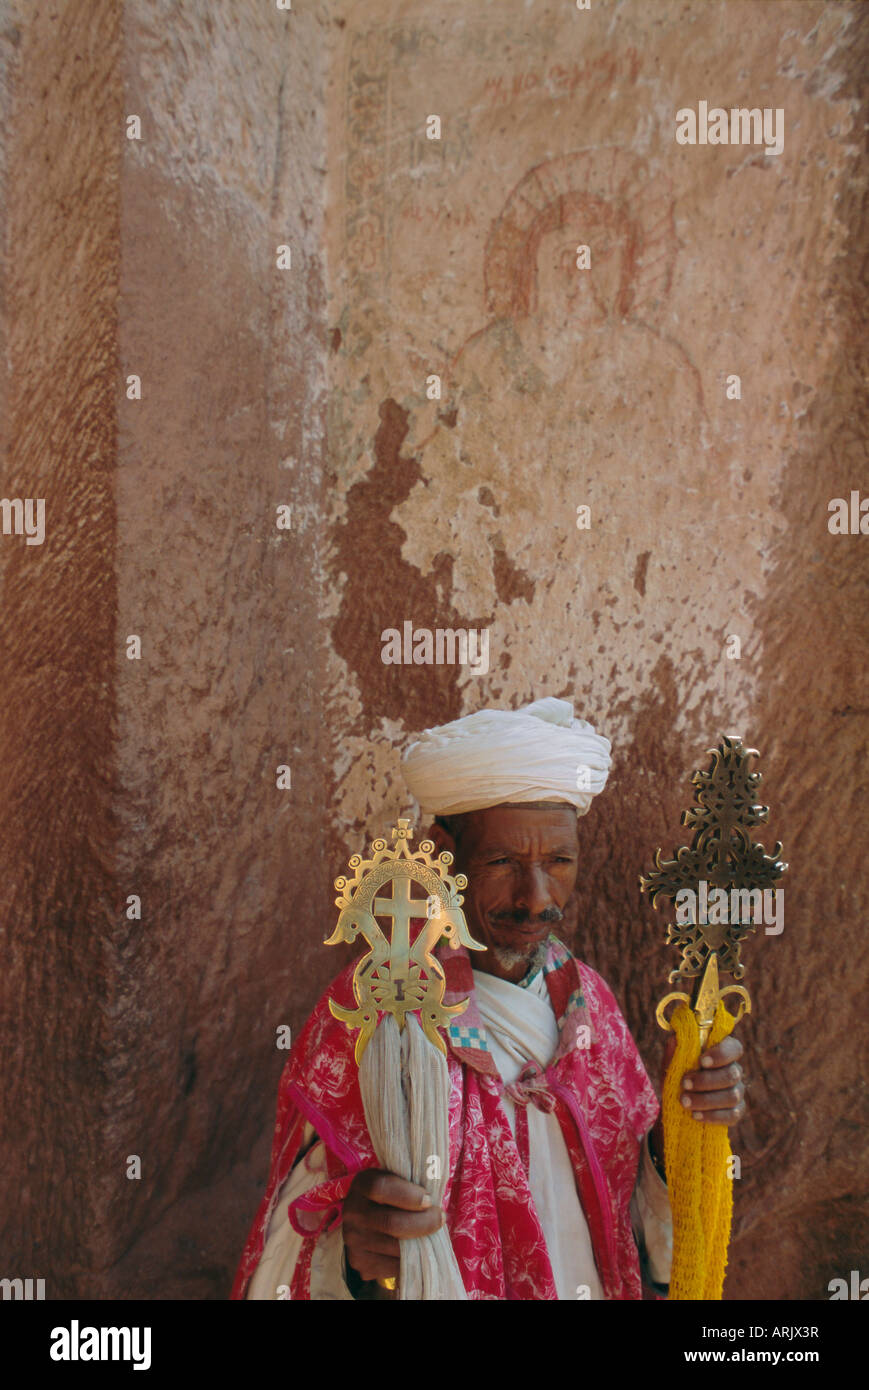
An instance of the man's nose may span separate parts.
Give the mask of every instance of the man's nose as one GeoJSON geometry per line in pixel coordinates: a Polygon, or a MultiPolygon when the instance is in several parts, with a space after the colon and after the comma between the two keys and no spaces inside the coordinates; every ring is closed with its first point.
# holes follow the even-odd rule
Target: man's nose
{"type": "Polygon", "coordinates": [[[524,909],[531,918],[540,916],[542,912],[554,905],[549,888],[547,877],[541,867],[529,866],[524,872],[518,885],[514,902],[517,909],[524,909]]]}

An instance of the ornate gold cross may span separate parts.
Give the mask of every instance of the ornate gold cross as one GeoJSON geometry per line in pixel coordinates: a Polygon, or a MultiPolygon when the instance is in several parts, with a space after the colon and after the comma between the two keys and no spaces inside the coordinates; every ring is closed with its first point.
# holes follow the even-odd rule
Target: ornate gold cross
{"type": "Polygon", "coordinates": [[[742,999],[737,1019],[750,1010],[750,995],[740,984],[719,989],[719,969],[741,980],[746,970],[740,959],[741,943],[756,927],[757,901],[752,895],[770,889],[788,867],[779,858],[783,846],[778,842],[771,856],[751,838],[750,830],[768,819],[768,808],[755,802],[762,774],[749,769],[749,759],[760,757],[756,749],[745,749],[740,738],[723,737],[717,748],[709,750],[712,760],[707,771],[695,771],[691,780],[696,789],[695,806],[682,812],[681,823],[695,830],[691,844],[676,849],[674,859],[662,860],[660,847],[655,854],[655,869],[639,883],[657,909],[659,898],[674,900],[684,916],[675,924],[668,924],[666,943],[679,946],[683,954],[678,968],[670,973],[670,982],[702,976],[693,1001],[686,992],[673,992],[660,1001],[655,1014],[661,1027],[670,1029],[665,1010],[674,999],[690,1004],[698,1019],[702,1051],[705,1047],[719,1000],[733,993],[742,999]],[[712,919],[707,914],[709,906],[716,913],[712,919]]]}
{"type": "Polygon", "coordinates": [[[355,1049],[357,1065],[377,1025],[378,1013],[391,1012],[402,1029],[407,1013],[418,1011],[424,1032],[443,1054],[447,1050],[436,1029],[467,1008],[468,1000],[449,1006],[443,1004],[445,981],[443,970],[432,952],[440,939],[445,937],[453,948],[486,949],[471,937],[461,905],[467,877],[447,873],[454,856],[444,850],[433,863],[434,841],[423,840],[414,854],[408,845],[414,834],[409,821],[400,818],[391,835],[396,847],[390,850],[383,838],[372,843],[373,858],[364,861],[360,855],[351,856],[348,866],[355,871],[353,880],[337,877],[339,919],[327,945],[353,941],[361,933],[371,948],[358,962],[352,981],[357,1009],[347,1009],[329,1000],[332,1015],[360,1032],[355,1049]],[[426,921],[411,946],[410,925],[415,917],[426,921]],[[420,883],[427,900],[412,898],[412,883],[420,883]],[[377,917],[391,922],[389,939],[378,923],[377,917]],[[389,897],[378,893],[387,885],[392,885],[389,897]]]}

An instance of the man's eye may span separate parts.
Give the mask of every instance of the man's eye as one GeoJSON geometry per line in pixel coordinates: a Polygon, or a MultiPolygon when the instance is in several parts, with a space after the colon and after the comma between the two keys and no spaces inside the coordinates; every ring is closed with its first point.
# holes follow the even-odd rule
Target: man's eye
{"type": "Polygon", "coordinates": [[[490,865],[508,864],[511,861],[506,856],[501,858],[495,859],[488,861],[490,865]]]}

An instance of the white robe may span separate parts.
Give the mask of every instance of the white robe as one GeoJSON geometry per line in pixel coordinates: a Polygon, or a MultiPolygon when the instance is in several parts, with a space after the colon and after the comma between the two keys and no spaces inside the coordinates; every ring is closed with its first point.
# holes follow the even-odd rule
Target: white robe
{"type": "MultiPolygon", "coordinates": [[[[557,1118],[528,1105],[529,1185],[544,1235],[559,1299],[603,1299],[586,1219],[577,1194],[572,1165],[557,1118]]],[[[475,995],[496,1066],[506,1085],[513,1083],[529,1060],[544,1069],[552,1059],[558,1043],[558,1030],[542,970],[519,986],[474,970],[475,995]]],[[[311,1145],[285,1182],[271,1218],[262,1257],[249,1285],[248,1300],[286,1298],[303,1239],[291,1227],[287,1213],[290,1202],[327,1177],[323,1147],[308,1124],[302,1146],[311,1145]]],[[[647,1138],[643,1143],[638,1176],[631,1204],[633,1227],[644,1242],[650,1277],[658,1284],[668,1284],[672,1252],[672,1224],[667,1190],[652,1161],[647,1138]]],[[[311,1300],[352,1299],[346,1280],[341,1226],[318,1239],[311,1262],[311,1300]]],[[[506,1095],[501,1100],[515,1135],[515,1105],[506,1095]]]]}

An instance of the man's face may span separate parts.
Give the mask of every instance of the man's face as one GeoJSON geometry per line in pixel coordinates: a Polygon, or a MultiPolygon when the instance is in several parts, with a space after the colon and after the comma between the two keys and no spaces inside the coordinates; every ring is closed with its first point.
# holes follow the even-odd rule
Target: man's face
{"type": "Polygon", "coordinates": [[[455,851],[456,859],[451,872],[465,872],[469,881],[463,908],[473,937],[486,944],[486,952],[471,951],[472,967],[513,982],[523,979],[539,948],[557,924],[575,884],[578,867],[577,816],[572,806],[560,805],[551,809],[531,809],[521,806],[497,806],[458,817],[460,829],[455,851]]]}

